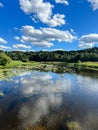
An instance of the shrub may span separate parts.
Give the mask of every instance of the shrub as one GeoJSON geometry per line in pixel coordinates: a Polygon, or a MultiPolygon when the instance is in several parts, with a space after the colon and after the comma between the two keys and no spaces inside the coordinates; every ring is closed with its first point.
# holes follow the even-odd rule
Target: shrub
{"type": "Polygon", "coordinates": [[[6,65],[6,64],[11,62],[11,58],[4,53],[2,52],[0,52],[0,65],[6,65]]]}

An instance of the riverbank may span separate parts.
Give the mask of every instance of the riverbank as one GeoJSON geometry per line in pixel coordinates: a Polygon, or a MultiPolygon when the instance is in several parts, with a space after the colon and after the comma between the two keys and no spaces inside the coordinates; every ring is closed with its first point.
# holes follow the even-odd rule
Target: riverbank
{"type": "Polygon", "coordinates": [[[35,70],[40,71],[44,71],[49,72],[47,71],[58,73],[66,73],[64,72],[77,73],[83,75],[89,75],[98,77],[98,62],[86,62],[74,63],[58,62],[29,62],[15,61],[10,62],[12,63],[7,64],[4,66],[0,66],[0,78],[5,79],[7,77],[15,76],[16,75],[22,71],[24,72],[25,71],[35,70]]]}
{"type": "Polygon", "coordinates": [[[76,63],[60,62],[27,62],[17,61],[14,61],[10,62],[11,63],[4,65],[6,66],[0,65],[0,69],[2,70],[3,69],[10,69],[17,68],[28,69],[41,70],[45,71],[64,72],[71,70],[77,70],[77,71],[82,69],[87,70],[94,71],[98,71],[98,62],[80,62],[76,63]]]}

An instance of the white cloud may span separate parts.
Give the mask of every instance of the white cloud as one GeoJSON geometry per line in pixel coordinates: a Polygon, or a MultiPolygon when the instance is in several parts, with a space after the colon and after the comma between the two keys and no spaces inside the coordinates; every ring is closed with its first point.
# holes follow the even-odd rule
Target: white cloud
{"type": "Polygon", "coordinates": [[[38,37],[37,39],[37,35],[36,34],[35,38],[34,38],[30,36],[22,36],[21,38],[21,42],[26,43],[30,43],[35,46],[44,47],[50,47],[54,45],[50,42],[41,40],[40,42],[38,37]]]}
{"type": "Polygon", "coordinates": [[[98,34],[95,33],[95,34],[84,35],[78,40],[82,43],[98,43],[98,34]]]}
{"type": "Polygon", "coordinates": [[[53,17],[53,18],[47,20],[47,24],[51,27],[60,26],[65,24],[65,19],[64,21],[65,15],[57,14],[56,13],[53,17]]]}
{"type": "Polygon", "coordinates": [[[66,0],[55,0],[56,3],[61,3],[62,4],[69,5],[68,1],[66,0]]]}
{"type": "Polygon", "coordinates": [[[20,38],[17,36],[15,36],[14,39],[18,41],[20,38]]]}
{"type": "Polygon", "coordinates": [[[38,46],[49,47],[53,46],[53,42],[52,44],[53,41],[63,42],[67,42],[71,43],[72,41],[76,39],[76,36],[72,35],[69,31],[63,31],[52,28],[44,28],[36,29],[32,26],[29,26],[25,25],[27,26],[23,26],[21,30],[21,31],[23,35],[21,38],[21,42],[26,43],[31,43],[33,45],[38,46]]]}
{"type": "Polygon", "coordinates": [[[85,48],[89,48],[93,47],[97,42],[98,44],[98,34],[90,34],[88,35],[83,35],[79,40],[79,44],[80,42],[79,47],[85,48]]]}
{"type": "Polygon", "coordinates": [[[55,49],[49,50],[52,51],[65,51],[67,50],[60,48],[55,49]]]}
{"type": "Polygon", "coordinates": [[[0,38],[0,43],[7,43],[7,41],[2,38],[0,38]]]}
{"type": "Polygon", "coordinates": [[[3,5],[0,1],[0,7],[3,7],[3,5]]]}
{"type": "Polygon", "coordinates": [[[55,7],[48,2],[44,2],[43,0],[19,0],[20,2],[20,7],[26,14],[30,14],[34,15],[34,18],[32,18],[33,21],[35,17],[36,18],[37,18],[42,22],[52,27],[56,26],[60,26],[64,24],[65,24],[65,19],[64,21],[65,16],[60,14],[57,14],[53,15],[52,8],[55,7]]]}
{"type": "Polygon", "coordinates": [[[14,47],[12,48],[16,48],[16,49],[20,48],[27,49],[31,49],[31,46],[27,46],[23,44],[16,44],[12,46],[14,47]]]}
{"type": "Polygon", "coordinates": [[[11,47],[0,45],[0,50],[11,50],[11,47]]]}
{"type": "Polygon", "coordinates": [[[94,43],[82,43],[84,44],[79,44],[79,47],[82,48],[92,48],[94,45],[94,43]]]}
{"type": "Polygon", "coordinates": [[[88,0],[88,2],[90,2],[93,9],[94,10],[98,9],[98,0],[88,0]]]}

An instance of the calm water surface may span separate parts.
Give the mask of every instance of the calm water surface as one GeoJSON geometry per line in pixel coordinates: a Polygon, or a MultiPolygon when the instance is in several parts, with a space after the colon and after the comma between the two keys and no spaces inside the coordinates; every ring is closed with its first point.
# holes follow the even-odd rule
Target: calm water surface
{"type": "Polygon", "coordinates": [[[71,122],[75,122],[78,124],[79,128],[75,128],[72,130],[98,130],[98,78],[89,77],[73,74],[68,73],[62,74],[58,74],[50,72],[24,72],[16,76],[14,76],[5,80],[0,80],[0,130],[68,130],[67,124],[71,122]]]}

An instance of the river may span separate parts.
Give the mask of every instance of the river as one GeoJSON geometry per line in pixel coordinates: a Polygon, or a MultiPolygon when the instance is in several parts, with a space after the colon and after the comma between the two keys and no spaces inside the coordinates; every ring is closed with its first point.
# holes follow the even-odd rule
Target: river
{"type": "Polygon", "coordinates": [[[0,130],[98,130],[98,78],[94,77],[89,76],[91,75],[86,76],[80,75],[79,74],[67,73],[59,74],[51,72],[26,71],[18,74],[19,75],[9,77],[5,79],[0,79],[0,130]]]}

